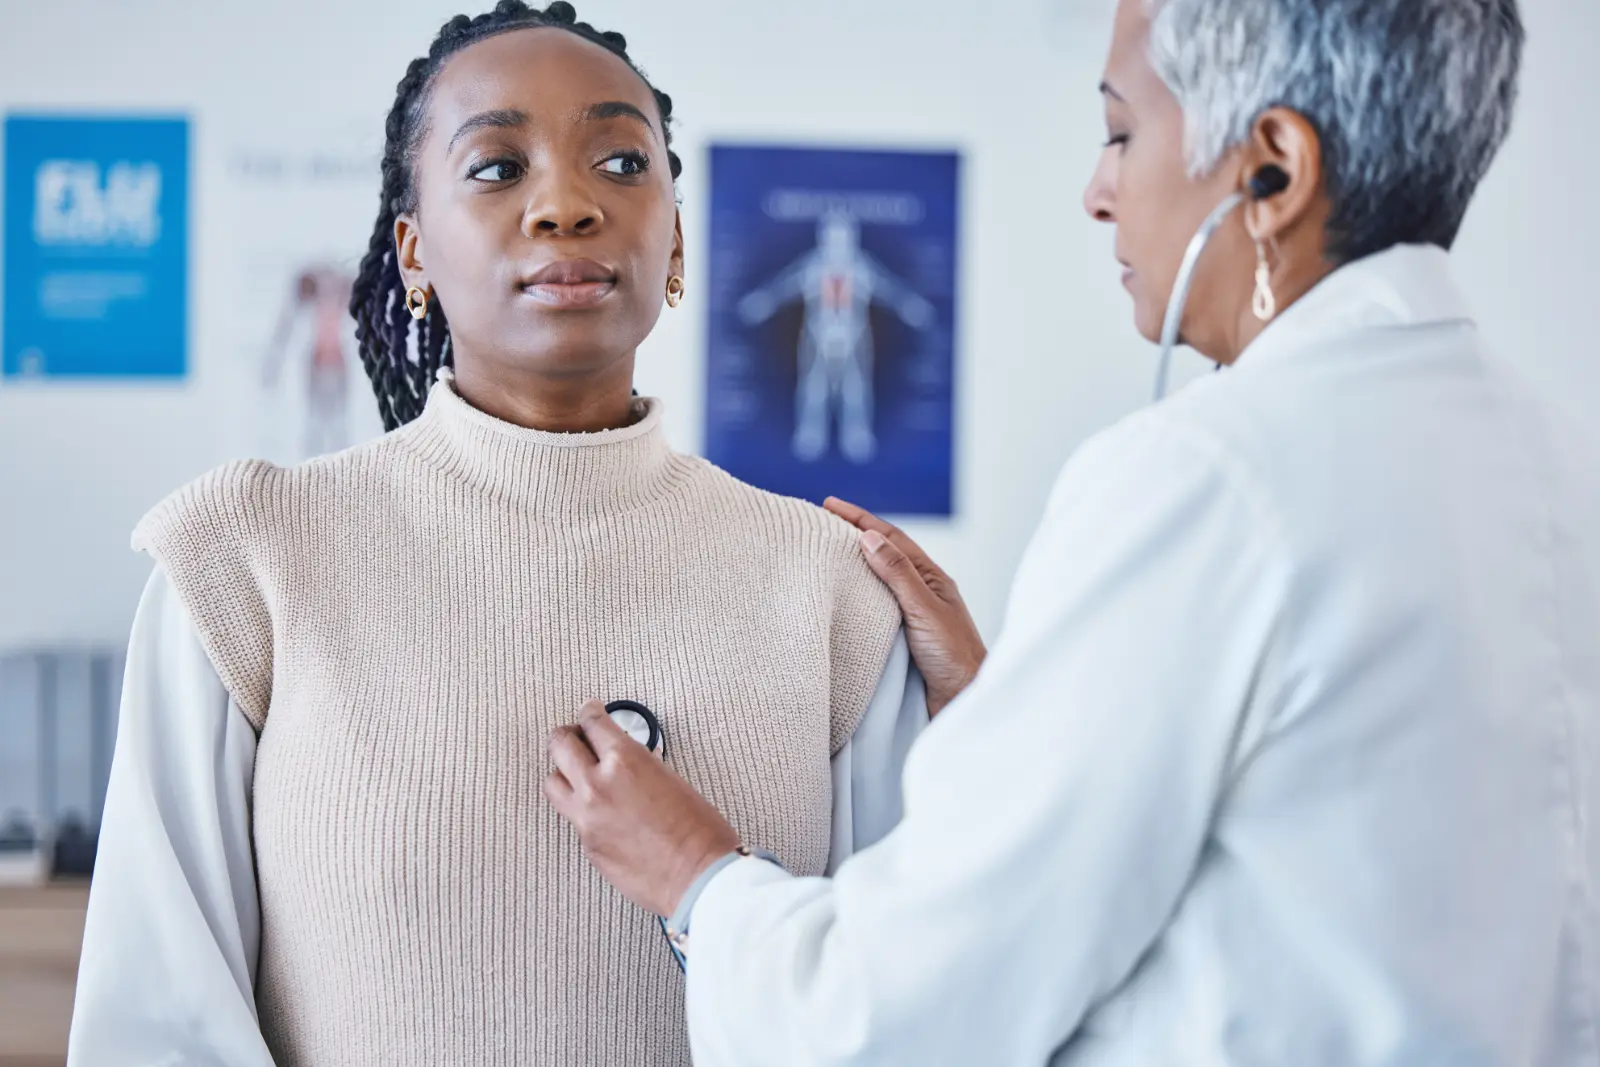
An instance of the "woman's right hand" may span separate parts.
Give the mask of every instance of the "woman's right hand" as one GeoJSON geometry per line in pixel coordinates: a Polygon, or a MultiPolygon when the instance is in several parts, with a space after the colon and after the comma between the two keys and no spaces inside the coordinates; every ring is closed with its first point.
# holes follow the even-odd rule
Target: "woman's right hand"
{"type": "Polygon", "coordinates": [[[862,531],[861,543],[870,567],[895,595],[904,616],[909,648],[926,685],[929,715],[935,715],[971,683],[988,652],[954,581],[904,532],[863,509],[834,497],[824,503],[826,509],[862,531]]]}

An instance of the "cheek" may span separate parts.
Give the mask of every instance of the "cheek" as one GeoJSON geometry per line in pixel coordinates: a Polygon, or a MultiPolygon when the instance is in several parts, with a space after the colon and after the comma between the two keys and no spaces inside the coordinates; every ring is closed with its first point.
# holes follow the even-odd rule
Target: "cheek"
{"type": "Polygon", "coordinates": [[[1124,239],[1126,252],[1141,272],[1156,270],[1167,242],[1164,238],[1173,208],[1174,192],[1172,184],[1146,156],[1130,148],[1118,169],[1117,197],[1119,206],[1119,223],[1124,239]]]}
{"type": "Polygon", "coordinates": [[[441,224],[434,227],[435,236],[429,247],[428,269],[440,276],[435,285],[445,284],[461,290],[472,288],[502,260],[500,225],[479,213],[457,209],[439,220],[441,224]]]}
{"type": "Polygon", "coordinates": [[[509,280],[501,276],[508,268],[508,250],[520,230],[521,206],[510,198],[461,193],[424,198],[421,215],[424,238],[423,254],[424,268],[451,318],[465,318],[470,309],[481,308],[502,298],[509,280]]]}
{"type": "Polygon", "coordinates": [[[1127,253],[1152,296],[1165,303],[1191,239],[1216,201],[1205,185],[1190,181],[1179,156],[1138,159],[1131,156],[1122,167],[1122,185],[1118,191],[1124,207],[1120,219],[1127,231],[1127,253]]]}
{"type": "Polygon", "coordinates": [[[1170,209],[1170,199],[1162,194],[1161,184],[1135,152],[1129,151],[1118,168],[1117,196],[1118,206],[1118,253],[1132,268],[1135,325],[1141,335],[1150,340],[1157,339],[1171,281],[1171,266],[1167,261],[1163,234],[1167,227],[1164,216],[1170,209]]]}
{"type": "Polygon", "coordinates": [[[671,272],[671,257],[674,241],[674,225],[676,206],[674,202],[668,212],[653,207],[640,222],[637,239],[632,241],[628,253],[628,272],[641,299],[645,302],[653,300],[658,303],[664,299],[667,280],[671,272]]]}

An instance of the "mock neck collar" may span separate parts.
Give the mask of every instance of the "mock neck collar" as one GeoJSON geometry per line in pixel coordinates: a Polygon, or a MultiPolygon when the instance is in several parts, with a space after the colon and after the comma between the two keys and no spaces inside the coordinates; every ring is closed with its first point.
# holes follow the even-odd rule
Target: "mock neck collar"
{"type": "Polygon", "coordinates": [[[500,420],[470,405],[456,390],[453,375],[446,368],[432,388],[422,415],[408,428],[411,445],[439,468],[479,489],[541,514],[571,517],[597,517],[626,511],[665,494],[683,477],[685,467],[668,446],[662,426],[662,403],[654,399],[635,400],[636,422],[623,428],[590,433],[561,433],[530,429],[500,420]]]}
{"type": "Polygon", "coordinates": [[[1242,354],[1239,362],[1257,362],[1343,335],[1376,328],[1427,325],[1455,321],[1472,321],[1463,295],[1452,278],[1449,253],[1434,245],[1399,245],[1337,268],[1271,322],[1242,354]]]}

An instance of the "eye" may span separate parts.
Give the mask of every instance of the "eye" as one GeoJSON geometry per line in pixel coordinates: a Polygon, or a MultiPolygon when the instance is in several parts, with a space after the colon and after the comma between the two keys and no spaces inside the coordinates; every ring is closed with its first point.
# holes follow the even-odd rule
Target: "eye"
{"type": "Polygon", "coordinates": [[[1126,146],[1130,139],[1131,135],[1126,133],[1111,135],[1105,143],[1105,148],[1126,146]]]}
{"type": "Polygon", "coordinates": [[[472,170],[468,176],[473,180],[488,183],[499,183],[513,180],[521,175],[521,166],[515,163],[504,159],[486,163],[472,170]]]}
{"type": "Polygon", "coordinates": [[[607,173],[619,176],[640,176],[649,169],[649,158],[642,153],[633,151],[615,153],[601,163],[601,169],[607,173]]]}

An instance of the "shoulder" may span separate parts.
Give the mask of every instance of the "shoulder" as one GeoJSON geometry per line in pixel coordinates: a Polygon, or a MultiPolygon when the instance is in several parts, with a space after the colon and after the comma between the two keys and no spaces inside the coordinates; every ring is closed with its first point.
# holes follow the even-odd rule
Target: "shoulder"
{"type": "Polygon", "coordinates": [[[1206,451],[1230,484],[1244,485],[1279,514],[1299,550],[1372,542],[1398,546],[1425,530],[1446,533],[1429,509],[1472,507],[1487,496],[1516,501],[1525,488],[1515,466],[1533,429],[1548,424],[1547,414],[1527,402],[1519,368],[1493,351],[1469,324],[1446,323],[1402,328],[1374,326],[1244,358],[1236,367],[1203,380],[1143,414],[1206,451]]]}
{"type": "Polygon", "coordinates": [[[351,510],[353,491],[385,470],[390,437],[287,469],[261,460],[237,461],[212,470],[174,492],[143,517],[133,533],[133,548],[151,555],[177,595],[219,677],[255,727],[260,729],[271,701],[274,651],[277,639],[275,610],[285,579],[342,515],[362,514],[351,510]]]}
{"type": "Polygon", "coordinates": [[[758,540],[764,548],[813,580],[822,579],[832,592],[836,611],[872,628],[897,626],[901,617],[892,595],[867,565],[859,544],[859,531],[843,520],[811,502],[770,492],[743,482],[705,460],[695,460],[701,468],[698,480],[701,503],[713,516],[721,529],[742,531],[758,540]]]}
{"type": "Polygon", "coordinates": [[[382,470],[386,464],[371,462],[389,454],[398,435],[392,434],[344,451],[287,468],[261,459],[233,461],[209,471],[174,491],[149,510],[136,525],[131,539],[135,550],[161,555],[163,549],[183,540],[198,548],[221,547],[280,532],[288,532],[314,518],[319,501],[333,500],[372,470],[382,470]]]}
{"type": "Polygon", "coordinates": [[[807,501],[770,492],[744,482],[703,459],[695,459],[699,467],[698,490],[706,506],[723,519],[752,526],[762,531],[765,536],[781,538],[805,545],[826,558],[859,558],[856,530],[847,523],[820,507],[807,501]]]}
{"type": "Polygon", "coordinates": [[[1197,416],[1195,407],[1171,401],[1133,413],[1089,438],[1067,459],[1051,503],[1068,503],[1062,496],[1083,503],[1102,494],[1118,502],[1116,510],[1138,509],[1138,501],[1205,488],[1222,491],[1257,510],[1271,511],[1270,493],[1249,434],[1238,432],[1238,414],[1217,413],[1215,405],[1205,405],[1197,416]]]}
{"type": "Polygon", "coordinates": [[[1151,560],[1193,558],[1196,552],[1220,550],[1227,556],[1286,562],[1293,548],[1283,502],[1258,468],[1252,456],[1205,424],[1175,415],[1170,401],[1129,415],[1079,446],[1062,468],[1013,581],[1014,597],[1027,587],[1058,587],[1062,567],[1077,575],[1155,575],[1151,560]]]}
{"type": "Polygon", "coordinates": [[[134,549],[160,554],[169,541],[185,534],[209,535],[219,540],[233,540],[245,532],[261,509],[261,505],[278,491],[286,470],[259,459],[232,462],[207,472],[173,492],[148,511],[135,527],[132,540],[134,549]]]}

